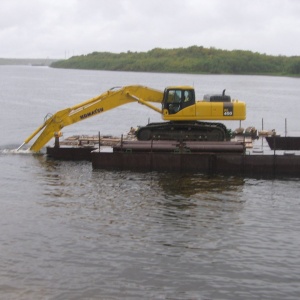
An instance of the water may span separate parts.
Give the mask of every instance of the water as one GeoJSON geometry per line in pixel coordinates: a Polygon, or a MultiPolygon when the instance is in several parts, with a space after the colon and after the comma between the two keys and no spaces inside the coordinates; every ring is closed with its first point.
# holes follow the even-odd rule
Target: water
{"type": "MultiPolygon", "coordinates": [[[[299,135],[298,119],[300,87],[298,79],[277,77],[245,76],[157,74],[67,70],[25,66],[0,66],[1,131],[0,136],[0,299],[257,299],[300,299],[300,277],[299,238],[300,220],[299,179],[268,180],[238,177],[208,176],[204,174],[174,174],[150,172],[117,172],[93,170],[89,162],[67,162],[50,160],[44,154],[33,155],[24,150],[17,154],[15,150],[30,133],[42,123],[46,114],[77,103],[101,93],[115,85],[142,84],[161,89],[168,85],[181,84],[194,85],[199,99],[204,94],[227,88],[227,93],[248,103],[248,119],[242,125],[260,127],[263,117],[265,128],[285,133],[284,118],[288,118],[288,131],[290,135],[299,135]]],[[[118,135],[127,132],[130,127],[160,120],[160,116],[142,106],[131,104],[64,129],[64,135],[101,132],[118,135]]],[[[232,129],[238,127],[238,122],[231,122],[232,129]]]]}

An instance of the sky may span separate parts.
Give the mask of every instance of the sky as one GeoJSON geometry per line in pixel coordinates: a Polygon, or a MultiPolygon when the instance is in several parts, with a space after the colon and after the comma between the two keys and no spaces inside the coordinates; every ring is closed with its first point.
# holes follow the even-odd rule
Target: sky
{"type": "Polygon", "coordinates": [[[196,45],[208,48],[212,47],[227,50],[245,50],[272,55],[300,56],[300,0],[141,0],[0,0],[0,58],[49,58],[54,59],[68,58],[75,55],[84,55],[94,52],[111,52],[118,53],[130,51],[135,52],[146,52],[155,48],[171,49],[176,48],[185,48],[196,45]]]}

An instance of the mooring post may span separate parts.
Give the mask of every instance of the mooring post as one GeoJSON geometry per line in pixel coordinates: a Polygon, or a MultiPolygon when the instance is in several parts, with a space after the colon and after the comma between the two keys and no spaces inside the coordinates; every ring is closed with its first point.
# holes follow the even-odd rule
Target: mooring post
{"type": "Polygon", "coordinates": [[[99,148],[99,152],[101,152],[100,149],[101,141],[100,134],[100,130],[98,133],[98,140],[99,148]]]}
{"type": "Polygon", "coordinates": [[[150,159],[150,171],[154,170],[153,169],[153,136],[151,139],[151,144],[150,159]]]}
{"type": "Polygon", "coordinates": [[[62,133],[60,132],[55,132],[54,134],[55,140],[54,148],[55,146],[55,148],[59,148],[60,146],[59,139],[62,135],[62,133]]]}
{"type": "MultiPolygon", "coordinates": [[[[263,151],[263,145],[264,137],[262,137],[261,142],[261,148],[263,151]]],[[[264,121],[262,117],[262,133],[264,129],[264,121]]]]}
{"type": "Polygon", "coordinates": [[[273,136],[273,142],[274,152],[273,159],[273,163],[272,174],[274,178],[276,174],[276,137],[274,133],[273,136]]]}
{"type": "Polygon", "coordinates": [[[287,118],[285,118],[285,138],[287,135],[287,118]]]}
{"type": "Polygon", "coordinates": [[[59,137],[57,136],[55,136],[55,142],[54,146],[55,148],[59,148],[60,146],[59,141],[59,137]]]}

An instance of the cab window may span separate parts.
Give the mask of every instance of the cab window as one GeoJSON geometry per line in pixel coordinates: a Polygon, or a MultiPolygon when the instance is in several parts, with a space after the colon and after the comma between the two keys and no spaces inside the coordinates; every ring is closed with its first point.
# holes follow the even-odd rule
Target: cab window
{"type": "Polygon", "coordinates": [[[169,113],[170,114],[174,114],[184,108],[194,104],[195,102],[194,92],[191,90],[187,90],[175,89],[173,90],[167,90],[165,95],[165,99],[164,108],[168,109],[169,113]]]}

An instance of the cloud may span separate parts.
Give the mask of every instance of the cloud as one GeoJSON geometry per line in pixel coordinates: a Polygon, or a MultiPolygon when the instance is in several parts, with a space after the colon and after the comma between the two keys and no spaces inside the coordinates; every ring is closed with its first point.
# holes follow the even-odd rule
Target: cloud
{"type": "Polygon", "coordinates": [[[0,57],[37,57],[62,58],[66,56],[86,54],[96,51],[124,52],[129,51],[147,51],[156,47],[167,48],[187,47],[194,45],[219,48],[228,50],[239,49],[276,55],[299,55],[300,43],[299,39],[300,33],[300,2],[296,0],[254,0],[250,1],[240,0],[187,0],[183,2],[178,0],[87,0],[83,1],[77,0],[52,1],[42,0],[29,0],[25,1],[11,0],[2,0],[0,14],[0,57]]]}

